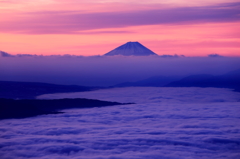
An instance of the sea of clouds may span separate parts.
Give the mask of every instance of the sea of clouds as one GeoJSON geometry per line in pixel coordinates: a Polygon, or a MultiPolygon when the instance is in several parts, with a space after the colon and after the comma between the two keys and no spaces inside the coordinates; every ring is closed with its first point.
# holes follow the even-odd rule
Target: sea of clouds
{"type": "Polygon", "coordinates": [[[22,119],[8,119],[0,121],[0,159],[29,158],[40,158],[44,159],[53,158],[63,159],[67,158],[90,159],[144,159],[148,158],[155,159],[218,159],[235,159],[240,157],[240,93],[231,91],[230,89],[212,88],[145,88],[137,87],[135,88],[119,88],[100,90],[89,92],[44,95],[37,97],[42,99],[51,98],[71,98],[81,97],[123,102],[135,102],[136,104],[103,107],[101,108],[75,109],[64,110],[64,114],[44,115],[22,119]]]}

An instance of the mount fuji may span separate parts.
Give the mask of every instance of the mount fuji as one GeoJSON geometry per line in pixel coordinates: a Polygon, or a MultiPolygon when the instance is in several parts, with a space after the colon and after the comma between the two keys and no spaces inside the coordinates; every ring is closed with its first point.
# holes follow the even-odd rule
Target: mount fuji
{"type": "Polygon", "coordinates": [[[109,52],[103,55],[108,56],[120,55],[127,56],[142,56],[157,55],[157,54],[152,51],[144,46],[138,42],[127,42],[127,43],[120,46],[109,52]]]}

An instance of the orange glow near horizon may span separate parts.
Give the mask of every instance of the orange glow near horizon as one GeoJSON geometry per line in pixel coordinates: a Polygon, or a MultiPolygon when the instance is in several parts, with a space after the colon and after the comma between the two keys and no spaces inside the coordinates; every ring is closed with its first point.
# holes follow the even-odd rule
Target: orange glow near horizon
{"type": "MultiPolygon", "coordinates": [[[[111,3],[103,0],[99,1],[92,0],[88,1],[80,1],[73,0],[69,1],[57,0],[16,1],[12,1],[0,1],[0,50],[13,54],[61,55],[66,54],[89,56],[94,55],[102,55],[123,44],[129,41],[138,41],[156,53],[160,55],[166,54],[171,55],[175,54],[189,56],[206,56],[209,54],[219,54],[225,56],[240,56],[240,33],[239,29],[240,23],[240,18],[231,19],[232,13],[228,12],[230,18],[225,20],[220,17],[209,19],[203,19],[206,17],[198,17],[194,20],[190,17],[183,17],[189,14],[184,14],[178,18],[169,21],[163,17],[160,22],[157,15],[162,8],[164,13],[174,12],[181,13],[181,7],[187,7],[191,6],[198,7],[197,15],[202,12],[201,6],[208,5],[220,5],[230,3],[230,1],[222,0],[208,2],[196,0],[189,3],[185,0],[172,0],[167,3],[154,0],[139,2],[133,0],[129,1],[112,1],[111,3]],[[138,18],[133,23],[127,15],[138,18]],[[157,14],[152,20],[147,17],[157,14]],[[119,20],[113,20],[115,15],[119,20]],[[179,10],[176,6],[181,6],[179,10]],[[169,7],[172,10],[168,11],[169,7]]],[[[220,15],[225,14],[225,9],[222,13],[214,13],[220,15]]],[[[231,3],[237,3],[240,1],[234,0],[231,3]]]]}

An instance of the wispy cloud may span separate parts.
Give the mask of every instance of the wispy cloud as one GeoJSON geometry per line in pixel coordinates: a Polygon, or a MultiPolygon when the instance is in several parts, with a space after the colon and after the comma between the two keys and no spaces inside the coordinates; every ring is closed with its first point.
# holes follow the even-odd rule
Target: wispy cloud
{"type": "Polygon", "coordinates": [[[239,11],[240,3],[228,3],[210,6],[192,7],[184,7],[164,9],[144,10],[139,11],[113,12],[84,13],[72,11],[59,11],[55,12],[51,11],[43,12],[27,12],[17,16],[12,20],[2,21],[0,28],[1,32],[6,32],[30,34],[67,34],[72,33],[77,34],[86,31],[94,30],[98,29],[115,28],[119,28],[132,26],[151,25],[178,25],[185,24],[208,23],[215,22],[219,23],[224,22],[233,22],[240,21],[240,16],[239,18],[240,10],[239,11]]]}

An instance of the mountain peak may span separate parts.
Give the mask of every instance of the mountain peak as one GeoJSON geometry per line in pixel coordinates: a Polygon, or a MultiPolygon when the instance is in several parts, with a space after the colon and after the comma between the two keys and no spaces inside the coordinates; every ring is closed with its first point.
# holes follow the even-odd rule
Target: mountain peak
{"type": "Polygon", "coordinates": [[[112,56],[116,55],[131,56],[143,56],[156,55],[158,55],[146,47],[144,46],[140,43],[136,41],[132,42],[130,42],[132,41],[128,42],[120,46],[109,52],[104,55],[107,56],[112,56]]]}

